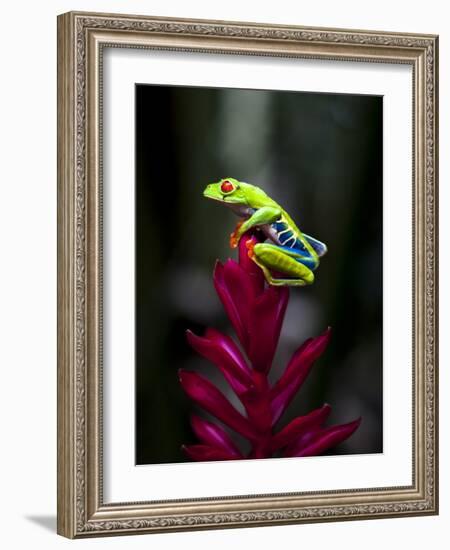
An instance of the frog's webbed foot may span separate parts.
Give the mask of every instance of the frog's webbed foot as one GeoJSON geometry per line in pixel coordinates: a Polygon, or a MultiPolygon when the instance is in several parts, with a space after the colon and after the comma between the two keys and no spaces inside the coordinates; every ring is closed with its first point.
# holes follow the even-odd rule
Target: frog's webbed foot
{"type": "Polygon", "coordinates": [[[306,286],[312,283],[308,283],[302,279],[298,279],[290,278],[285,279],[276,277],[273,277],[269,270],[265,269],[267,270],[263,270],[267,283],[273,286],[306,286]]]}
{"type": "Polygon", "coordinates": [[[241,236],[239,233],[239,231],[241,227],[244,222],[244,220],[240,220],[237,224],[234,230],[230,235],[230,247],[233,248],[237,248],[241,236]]]}

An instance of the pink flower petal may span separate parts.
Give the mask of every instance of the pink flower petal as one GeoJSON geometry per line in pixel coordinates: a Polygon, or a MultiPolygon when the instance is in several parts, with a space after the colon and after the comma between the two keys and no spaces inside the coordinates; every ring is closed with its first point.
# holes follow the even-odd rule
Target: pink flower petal
{"type": "Polygon", "coordinates": [[[273,436],[271,446],[272,451],[273,451],[290,444],[304,434],[313,427],[319,426],[324,422],[331,412],[331,408],[327,403],[320,408],[316,409],[304,416],[297,417],[281,430],[273,436]]]}
{"type": "Polygon", "coordinates": [[[208,329],[204,337],[200,337],[188,330],[186,333],[188,342],[194,350],[218,367],[236,394],[240,395],[249,389],[252,384],[252,380],[250,370],[238,348],[230,338],[213,329],[208,329]]]}
{"type": "Polygon", "coordinates": [[[307,340],[294,354],[289,363],[284,373],[272,389],[271,393],[272,399],[272,405],[273,423],[275,424],[288,406],[309,373],[315,360],[323,353],[329,341],[332,330],[328,328],[323,334],[318,337],[307,340]]]}
{"type": "Polygon", "coordinates": [[[231,337],[223,334],[219,331],[213,328],[207,328],[205,335],[210,341],[215,343],[219,347],[229,356],[241,373],[248,381],[251,370],[246,361],[240,350],[231,337]]]}
{"type": "Polygon", "coordinates": [[[228,259],[224,265],[224,281],[239,313],[243,321],[245,327],[248,327],[251,306],[255,297],[254,293],[254,289],[250,275],[237,263],[235,261],[228,259]]]}
{"type": "Polygon", "coordinates": [[[259,267],[249,256],[249,250],[248,245],[254,245],[260,242],[265,238],[259,230],[250,230],[243,235],[239,243],[239,264],[249,276],[249,278],[252,284],[255,298],[264,290],[265,280],[262,270],[259,267]]]}
{"type": "Polygon", "coordinates": [[[295,378],[305,370],[307,370],[309,365],[320,357],[328,345],[331,335],[331,329],[329,326],[326,331],[319,336],[314,338],[310,338],[304,342],[291,358],[282,376],[274,387],[273,392],[275,394],[285,387],[295,378]]]}
{"type": "Polygon", "coordinates": [[[179,370],[179,376],[180,382],[184,390],[189,397],[200,406],[213,415],[225,424],[248,439],[254,439],[255,435],[255,431],[246,418],[235,409],[221,392],[210,382],[194,372],[179,370]]]}
{"type": "Polygon", "coordinates": [[[203,443],[217,448],[221,448],[229,454],[238,458],[242,457],[241,453],[227,433],[219,426],[198,416],[194,415],[191,418],[191,425],[194,432],[198,439],[203,443]]]}
{"type": "Polygon", "coordinates": [[[297,457],[308,456],[316,456],[334,447],[345,440],[352,435],[359,426],[361,422],[361,418],[345,424],[334,426],[320,430],[317,430],[315,434],[311,434],[311,438],[300,439],[300,442],[296,445],[291,446],[286,452],[285,456],[297,457]]]}
{"type": "Polygon", "coordinates": [[[277,287],[271,286],[264,291],[255,301],[251,313],[251,321],[249,327],[249,343],[248,354],[254,368],[259,371],[266,373],[270,370],[278,342],[283,321],[289,297],[289,291],[287,287],[277,287]]]}
{"type": "Polygon", "coordinates": [[[246,347],[248,339],[248,335],[245,321],[242,317],[242,312],[235,302],[234,297],[231,293],[225,281],[225,272],[224,265],[217,261],[215,268],[213,278],[216,291],[233,326],[239,339],[244,347],[246,347]]]}
{"type": "Polygon", "coordinates": [[[208,445],[199,444],[197,445],[187,445],[182,446],[182,449],[189,458],[194,461],[213,461],[230,460],[234,460],[241,457],[228,453],[225,449],[213,447],[208,445]]]}
{"type": "Polygon", "coordinates": [[[265,374],[255,370],[253,373],[253,379],[254,385],[246,392],[240,398],[245,407],[249,421],[255,428],[261,437],[266,437],[271,435],[271,417],[270,398],[269,383],[265,374]]]}

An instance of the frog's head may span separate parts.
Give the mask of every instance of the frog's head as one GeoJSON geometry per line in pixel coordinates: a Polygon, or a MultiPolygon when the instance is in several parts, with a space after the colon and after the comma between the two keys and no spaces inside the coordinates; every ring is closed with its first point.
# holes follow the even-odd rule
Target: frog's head
{"type": "Polygon", "coordinates": [[[260,188],[244,182],[241,182],[236,179],[228,177],[221,180],[215,183],[209,184],[205,189],[203,195],[207,198],[221,202],[227,205],[237,214],[241,216],[246,215],[249,208],[256,209],[266,204],[268,197],[260,188]]]}

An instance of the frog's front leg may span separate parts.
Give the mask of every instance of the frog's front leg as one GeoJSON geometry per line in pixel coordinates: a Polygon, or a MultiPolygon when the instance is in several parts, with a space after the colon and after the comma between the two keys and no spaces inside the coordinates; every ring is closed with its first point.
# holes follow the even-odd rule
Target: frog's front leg
{"type": "Polygon", "coordinates": [[[245,233],[253,227],[270,224],[277,220],[281,216],[281,211],[279,208],[266,206],[257,209],[247,220],[239,222],[230,237],[230,245],[233,249],[237,247],[240,239],[245,233]]]}
{"type": "Polygon", "coordinates": [[[254,245],[249,246],[249,256],[262,270],[268,283],[275,286],[289,285],[290,286],[303,286],[312,284],[314,281],[314,275],[311,269],[304,263],[314,266],[315,259],[306,257],[295,251],[288,251],[275,245],[266,243],[259,243],[254,245]],[[271,270],[275,270],[287,276],[287,278],[278,278],[272,276],[271,270]]]}

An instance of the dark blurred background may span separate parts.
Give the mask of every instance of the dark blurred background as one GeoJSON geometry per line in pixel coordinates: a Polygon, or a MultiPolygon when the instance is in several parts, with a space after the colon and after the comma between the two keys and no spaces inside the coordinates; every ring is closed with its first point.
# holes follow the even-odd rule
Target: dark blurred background
{"type": "Polygon", "coordinates": [[[215,260],[236,257],[227,240],[237,220],[228,208],[202,198],[205,185],[228,176],[260,186],[289,212],[301,230],[327,243],[329,250],[316,273],[316,281],[311,287],[293,288],[271,376],[278,377],[292,354],[305,338],[320,334],[329,324],[333,329],[332,341],[282,419],[282,424],[327,402],[333,407],[329,423],[346,422],[362,416],[362,425],[348,441],[338,446],[331,454],[382,453],[382,97],[374,96],[324,94],[276,91],[136,85],[136,464],[185,461],[180,445],[196,442],[188,423],[194,406],[181,389],[177,375],[178,368],[197,370],[216,383],[235,405],[239,407],[217,369],[198,356],[186,345],[185,331],[188,327],[201,335],[207,325],[230,333],[230,326],[213,288],[212,273],[215,260]]]}

